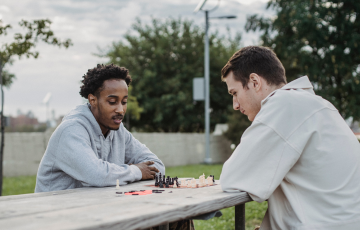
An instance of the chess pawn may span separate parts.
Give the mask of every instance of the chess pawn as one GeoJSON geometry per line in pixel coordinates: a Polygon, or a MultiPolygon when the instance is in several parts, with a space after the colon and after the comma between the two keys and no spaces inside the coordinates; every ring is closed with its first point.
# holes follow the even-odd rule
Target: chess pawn
{"type": "Polygon", "coordinates": [[[192,188],[196,188],[197,186],[196,179],[193,178],[191,182],[191,186],[192,188]]]}
{"type": "Polygon", "coordinates": [[[156,187],[159,186],[158,177],[159,176],[155,175],[155,185],[156,187]]]}
{"type": "Polygon", "coordinates": [[[209,186],[213,185],[213,178],[209,176],[207,179],[207,181],[209,186]]]}
{"type": "Polygon", "coordinates": [[[119,180],[117,178],[116,183],[116,189],[119,190],[120,188],[119,184],[119,180]]]}
{"type": "Polygon", "coordinates": [[[176,182],[175,184],[174,182],[173,187],[173,188],[177,188],[178,187],[176,182]]]}

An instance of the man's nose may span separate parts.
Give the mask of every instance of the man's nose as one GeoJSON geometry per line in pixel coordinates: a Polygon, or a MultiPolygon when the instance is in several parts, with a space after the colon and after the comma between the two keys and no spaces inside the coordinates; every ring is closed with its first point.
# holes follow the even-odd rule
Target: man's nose
{"type": "Polygon", "coordinates": [[[233,97],[233,109],[235,110],[239,110],[240,109],[240,105],[237,100],[236,97],[233,97]]]}
{"type": "Polygon", "coordinates": [[[118,113],[122,114],[123,116],[125,113],[125,106],[121,104],[123,103],[118,103],[120,104],[118,105],[115,112],[118,113]]]}

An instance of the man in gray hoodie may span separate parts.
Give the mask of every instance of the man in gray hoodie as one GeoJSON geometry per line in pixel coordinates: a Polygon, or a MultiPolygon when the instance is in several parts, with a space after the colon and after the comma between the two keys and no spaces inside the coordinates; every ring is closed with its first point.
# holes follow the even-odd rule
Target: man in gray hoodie
{"type": "Polygon", "coordinates": [[[155,174],[159,172],[165,175],[165,167],[161,160],[144,145],[134,138],[130,132],[123,126],[122,121],[126,112],[128,96],[128,89],[131,79],[127,69],[112,65],[99,65],[95,68],[89,70],[83,77],[80,95],[90,102],[79,106],[66,115],[49,140],[48,146],[39,166],[36,183],[35,192],[44,192],[77,188],[88,186],[102,187],[107,186],[114,186],[118,179],[121,185],[141,180],[154,179],[155,174]]]}

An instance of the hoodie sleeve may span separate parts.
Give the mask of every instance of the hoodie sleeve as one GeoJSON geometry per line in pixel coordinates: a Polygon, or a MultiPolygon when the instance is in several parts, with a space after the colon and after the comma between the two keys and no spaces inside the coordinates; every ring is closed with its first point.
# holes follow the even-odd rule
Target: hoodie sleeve
{"type": "Polygon", "coordinates": [[[299,158],[300,154],[293,148],[271,128],[259,122],[255,122],[245,132],[242,137],[241,142],[237,147],[231,157],[224,164],[220,178],[221,185],[223,190],[238,190],[248,192],[252,199],[258,202],[266,201],[269,197],[280,184],[283,179],[299,158]]]}
{"type": "Polygon", "coordinates": [[[65,128],[60,135],[58,145],[55,154],[56,159],[55,162],[55,167],[64,172],[73,178],[81,182],[85,186],[94,186],[98,187],[109,186],[113,186],[116,184],[116,180],[119,179],[120,184],[126,184],[135,181],[137,178],[139,170],[136,166],[122,165],[121,166],[99,159],[91,147],[88,135],[89,135],[84,127],[75,125],[76,126],[69,126],[65,128]]]}
{"type": "MultiPolygon", "coordinates": [[[[153,161],[155,162],[153,166],[157,168],[162,174],[163,175],[165,175],[165,167],[162,161],[143,144],[141,143],[135,138],[133,136],[129,131],[125,129],[126,140],[125,159],[125,163],[128,164],[137,164],[143,162],[149,161],[153,161]]],[[[141,172],[140,177],[139,181],[141,178],[141,172]]]]}

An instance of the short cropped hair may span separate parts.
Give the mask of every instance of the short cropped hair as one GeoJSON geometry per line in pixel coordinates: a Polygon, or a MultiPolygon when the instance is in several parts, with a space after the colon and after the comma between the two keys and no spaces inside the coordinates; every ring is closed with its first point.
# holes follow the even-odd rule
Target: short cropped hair
{"type": "Polygon", "coordinates": [[[113,64],[106,65],[98,64],[97,67],[88,70],[88,72],[83,76],[83,80],[81,82],[84,84],[80,88],[80,92],[79,92],[81,96],[87,99],[89,94],[92,94],[99,98],[99,96],[103,86],[104,81],[112,79],[120,79],[125,80],[126,84],[129,86],[132,80],[128,70],[126,68],[117,66],[113,64]]]}
{"type": "Polygon", "coordinates": [[[222,74],[221,78],[222,82],[232,70],[234,79],[241,82],[244,88],[248,88],[249,77],[251,73],[255,73],[264,78],[269,85],[279,85],[283,83],[287,83],[285,74],[285,70],[282,64],[275,54],[271,49],[267,47],[257,46],[248,46],[242,48],[234,54],[223,68],[221,72],[222,74]]]}

